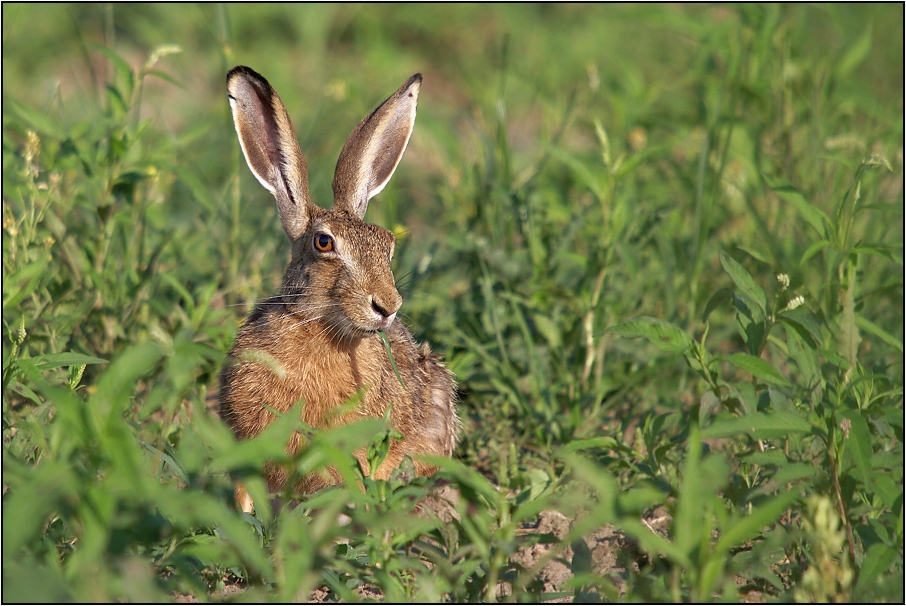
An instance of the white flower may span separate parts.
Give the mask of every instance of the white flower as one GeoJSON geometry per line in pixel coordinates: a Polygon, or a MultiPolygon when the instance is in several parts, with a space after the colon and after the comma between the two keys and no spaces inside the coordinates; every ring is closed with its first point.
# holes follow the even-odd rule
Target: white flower
{"type": "Polygon", "coordinates": [[[788,274],[782,273],[776,274],[776,279],[780,285],[780,292],[784,292],[788,288],[790,284],[790,278],[788,274]]]}
{"type": "Polygon", "coordinates": [[[844,418],[840,424],[840,428],[844,435],[844,439],[849,437],[849,432],[851,428],[851,422],[849,418],[844,418]]]}
{"type": "Polygon", "coordinates": [[[796,309],[802,305],[805,301],[804,296],[798,295],[789,301],[783,311],[792,311],[796,309]]]}

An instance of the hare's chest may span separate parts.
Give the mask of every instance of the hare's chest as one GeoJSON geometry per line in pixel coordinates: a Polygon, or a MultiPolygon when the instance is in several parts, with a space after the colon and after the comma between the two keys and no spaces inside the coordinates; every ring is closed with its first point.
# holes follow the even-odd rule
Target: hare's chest
{"type": "Polygon", "coordinates": [[[370,392],[381,383],[381,369],[372,361],[370,347],[361,345],[342,348],[328,342],[320,342],[297,335],[275,351],[275,356],[286,373],[284,380],[297,400],[304,400],[303,419],[308,424],[318,427],[337,423],[341,407],[360,392],[363,397],[358,406],[342,415],[344,423],[353,417],[372,414],[370,392]]]}

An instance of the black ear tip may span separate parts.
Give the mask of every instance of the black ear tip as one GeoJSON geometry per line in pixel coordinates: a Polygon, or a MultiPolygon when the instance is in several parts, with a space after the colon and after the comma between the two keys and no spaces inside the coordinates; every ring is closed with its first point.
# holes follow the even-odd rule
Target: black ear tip
{"type": "Polygon", "coordinates": [[[240,66],[235,67],[228,72],[226,79],[228,84],[234,77],[240,76],[244,76],[253,80],[259,81],[267,84],[267,80],[257,72],[246,66],[240,66]]]}

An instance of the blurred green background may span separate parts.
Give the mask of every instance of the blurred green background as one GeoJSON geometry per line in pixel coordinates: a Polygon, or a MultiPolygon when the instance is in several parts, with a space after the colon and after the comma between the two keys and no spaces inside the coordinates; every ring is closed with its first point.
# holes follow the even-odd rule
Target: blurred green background
{"type": "MultiPolygon", "coordinates": [[[[794,80],[804,96],[819,76],[811,68],[833,73],[853,43],[869,32],[870,46],[834,85],[851,106],[857,98],[860,111],[848,117],[858,122],[897,108],[903,89],[902,7],[859,4],[770,8],[755,6],[446,5],[340,5],[192,4],[181,6],[153,4],[12,4],[3,8],[3,94],[43,111],[55,111],[72,122],[91,114],[86,100],[100,96],[110,67],[104,56],[88,47],[90,43],[111,46],[132,65],[139,67],[158,46],[177,44],[183,52],[165,57],[157,67],[174,77],[181,86],[150,77],[143,94],[142,115],[156,118],[155,126],[180,142],[179,161],[192,163],[215,186],[227,178],[235,148],[224,97],[224,75],[234,64],[247,64],[265,75],[284,98],[309,161],[316,200],[327,205],[336,152],[355,123],[410,75],[420,71],[425,77],[416,136],[404,162],[406,183],[424,191],[417,201],[427,205],[429,190],[462,170],[479,153],[475,139],[482,120],[493,121],[498,101],[504,105],[517,170],[539,153],[539,140],[548,140],[560,126],[569,103],[580,103],[579,120],[601,119],[619,143],[633,127],[643,126],[654,143],[687,137],[686,127],[706,121],[701,76],[704,47],[741,23],[751,26],[757,44],[767,48],[783,40],[785,57],[763,57],[784,65],[750,66],[750,70],[776,69],[777,76],[794,80]],[[766,33],[756,31],[764,20],[775,19],[779,29],[766,33]]],[[[595,141],[579,128],[567,133],[571,147],[590,151],[595,141]]],[[[846,107],[827,107],[829,113],[848,112],[846,107]]]]}

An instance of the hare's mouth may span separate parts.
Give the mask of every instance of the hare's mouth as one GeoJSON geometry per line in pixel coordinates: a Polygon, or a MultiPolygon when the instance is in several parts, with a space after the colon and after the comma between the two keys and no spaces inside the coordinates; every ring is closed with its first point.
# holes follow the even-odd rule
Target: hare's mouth
{"type": "Polygon", "coordinates": [[[349,338],[354,339],[367,337],[380,331],[389,329],[396,318],[396,313],[383,314],[369,307],[357,306],[353,309],[337,309],[332,313],[327,315],[322,319],[329,324],[334,335],[343,339],[349,338]]]}
{"type": "Polygon", "coordinates": [[[396,312],[386,314],[373,308],[364,310],[361,318],[355,323],[359,329],[365,332],[372,333],[383,330],[389,329],[396,317],[396,312]]]}

